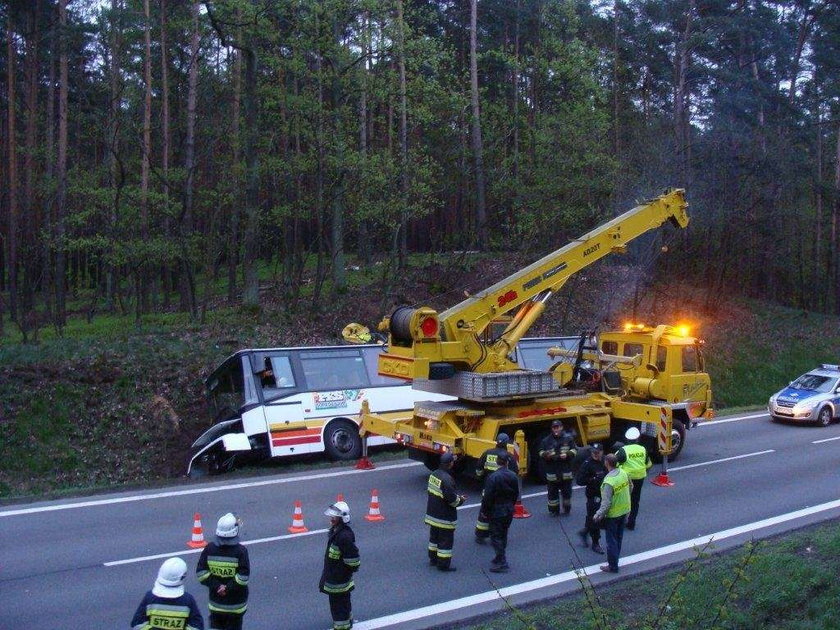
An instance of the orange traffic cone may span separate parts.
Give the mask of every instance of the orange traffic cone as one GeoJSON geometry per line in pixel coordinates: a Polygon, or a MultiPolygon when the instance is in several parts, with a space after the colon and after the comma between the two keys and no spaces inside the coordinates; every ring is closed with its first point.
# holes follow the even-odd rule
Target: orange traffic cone
{"type": "Polygon", "coordinates": [[[530,518],[532,515],[522,503],[520,500],[515,503],[515,509],[513,517],[519,519],[526,518],[530,518]]]}
{"type": "Polygon", "coordinates": [[[199,513],[194,513],[194,524],[192,530],[192,535],[191,540],[187,543],[190,548],[204,548],[207,544],[204,538],[202,526],[199,513]]]}
{"type": "Polygon", "coordinates": [[[378,491],[375,489],[373,489],[369,509],[369,513],[364,518],[369,521],[383,521],[386,519],[381,515],[379,507],[378,491]]]}
{"type": "Polygon", "coordinates": [[[292,525],[287,529],[291,533],[303,533],[309,531],[306,527],[303,520],[301,501],[298,500],[294,502],[294,511],[292,525]]]}
{"type": "Polygon", "coordinates": [[[343,502],[344,500],[343,494],[342,493],[338,493],[336,498],[336,502],[343,502]]]}

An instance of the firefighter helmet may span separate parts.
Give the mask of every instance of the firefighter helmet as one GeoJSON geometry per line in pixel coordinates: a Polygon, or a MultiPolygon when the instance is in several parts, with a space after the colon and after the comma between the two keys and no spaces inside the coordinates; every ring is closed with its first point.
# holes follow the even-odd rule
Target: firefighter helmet
{"type": "Polygon", "coordinates": [[[216,531],[216,535],[221,538],[231,538],[236,537],[239,533],[239,521],[233,513],[227,513],[218,520],[216,531]]]}
{"type": "Polygon", "coordinates": [[[338,501],[330,506],[324,513],[327,516],[331,518],[340,518],[345,523],[349,523],[350,519],[350,509],[348,504],[343,501],[338,501]]]}
{"type": "Polygon", "coordinates": [[[165,598],[177,598],[184,594],[184,583],[187,572],[187,566],[184,560],[178,557],[174,557],[166,560],[161,566],[158,572],[157,578],[151,592],[157,596],[165,598]]]}

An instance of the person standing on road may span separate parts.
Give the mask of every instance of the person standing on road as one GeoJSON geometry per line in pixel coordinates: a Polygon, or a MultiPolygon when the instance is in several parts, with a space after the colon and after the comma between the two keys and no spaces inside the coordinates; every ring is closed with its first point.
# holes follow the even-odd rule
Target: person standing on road
{"type": "Polygon", "coordinates": [[[510,570],[506,557],[506,550],[508,539],[508,533],[513,517],[515,504],[519,499],[519,478],[509,467],[512,457],[506,453],[498,455],[499,468],[488,477],[482,497],[480,512],[489,522],[490,539],[496,555],[491,562],[490,572],[506,572],[510,570]]]}
{"type": "Polygon", "coordinates": [[[190,630],[204,630],[203,619],[193,596],[185,592],[183,586],[187,572],[187,566],[183,559],[176,557],[165,560],[160,568],[153,588],[145,594],[134,615],[131,622],[133,630],[169,629],[190,630]]]}
{"type": "MultiPolygon", "coordinates": [[[[476,470],[476,478],[481,481],[486,481],[489,475],[500,468],[499,457],[508,455],[507,446],[510,440],[509,436],[505,433],[499,433],[496,440],[496,447],[485,450],[479,459],[476,470]]],[[[484,517],[484,513],[480,510],[475,527],[476,542],[483,544],[490,535],[490,525],[484,517]]]]}
{"type": "Polygon", "coordinates": [[[330,506],[324,513],[330,520],[330,525],[323,569],[319,584],[319,590],[328,595],[331,614],[333,621],[333,630],[348,630],[353,627],[351,593],[354,588],[353,574],[360,568],[360,558],[353,531],[350,527],[350,507],[345,501],[338,501],[330,506]]]}
{"type": "Polygon", "coordinates": [[[617,460],[615,454],[609,454],[604,459],[607,472],[601,487],[601,504],[593,518],[593,522],[598,523],[603,521],[607,547],[607,559],[608,563],[599,567],[601,571],[613,573],[617,573],[619,569],[618,564],[621,548],[626,517],[630,510],[630,495],[632,483],[626,473],[617,467],[617,460]]]}
{"type": "Polygon", "coordinates": [[[216,531],[216,542],[209,543],[202,551],[196,567],[197,580],[209,589],[209,630],[241,630],[247,605],[250,568],[248,551],[239,541],[240,522],[234,514],[228,513],[218,519],[216,531]]]}
{"type": "Polygon", "coordinates": [[[559,515],[560,509],[560,497],[562,494],[563,513],[566,515],[570,513],[571,507],[572,485],[573,476],[572,469],[572,463],[576,454],[574,436],[572,432],[565,429],[561,421],[555,420],[552,424],[550,434],[543,439],[540,446],[539,455],[545,463],[545,474],[547,485],[547,505],[549,514],[553,516],[559,515]]]}
{"type": "Polygon", "coordinates": [[[432,566],[436,566],[440,571],[455,571],[457,567],[451,566],[454,541],[454,535],[457,524],[457,507],[464,503],[465,496],[457,494],[455,483],[450,473],[455,459],[451,452],[446,452],[441,456],[438,470],[432,472],[428,480],[427,489],[428,494],[426,515],[424,521],[430,528],[428,551],[429,561],[432,566]]]}
{"type": "Polygon", "coordinates": [[[596,553],[603,555],[604,551],[600,544],[600,527],[593,522],[593,518],[601,503],[601,486],[607,471],[603,459],[603,446],[599,443],[593,443],[590,447],[589,457],[585,460],[577,474],[576,482],[585,488],[586,501],[586,517],[584,527],[578,533],[582,540],[584,547],[589,547],[589,537],[592,542],[591,549],[596,553]]]}
{"type": "Polygon", "coordinates": [[[639,506],[641,491],[647,474],[647,470],[651,468],[652,462],[646,448],[638,442],[640,435],[639,428],[631,427],[625,432],[625,438],[629,443],[616,450],[617,461],[621,469],[626,472],[633,484],[631,495],[631,508],[625,528],[629,530],[635,529],[639,506]]]}

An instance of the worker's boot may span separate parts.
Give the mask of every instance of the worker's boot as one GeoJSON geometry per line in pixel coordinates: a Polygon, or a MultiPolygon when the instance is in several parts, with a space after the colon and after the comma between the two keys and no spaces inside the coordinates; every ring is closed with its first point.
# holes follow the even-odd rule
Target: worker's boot
{"type": "Polygon", "coordinates": [[[594,542],[591,547],[592,551],[598,554],[603,554],[605,553],[604,549],[600,546],[599,542],[594,542]]]}
{"type": "Polygon", "coordinates": [[[588,536],[588,531],[585,529],[583,529],[578,531],[578,535],[579,535],[582,541],[582,546],[585,547],[589,547],[588,536]]]}

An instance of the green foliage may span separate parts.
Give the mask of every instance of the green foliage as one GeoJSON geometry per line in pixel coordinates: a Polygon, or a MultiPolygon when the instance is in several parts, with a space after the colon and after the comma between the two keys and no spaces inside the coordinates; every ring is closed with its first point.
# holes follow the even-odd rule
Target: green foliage
{"type": "Polygon", "coordinates": [[[778,630],[798,628],[837,628],[835,603],[840,591],[835,578],[840,564],[840,527],[835,521],[762,543],[750,542],[733,552],[705,557],[705,552],[693,560],[671,569],[605,586],[595,589],[584,579],[586,593],[564,597],[554,604],[533,606],[494,616],[492,620],[472,626],[473,630],[529,629],[598,630],[704,630],[712,628],[739,630],[778,630]]]}

